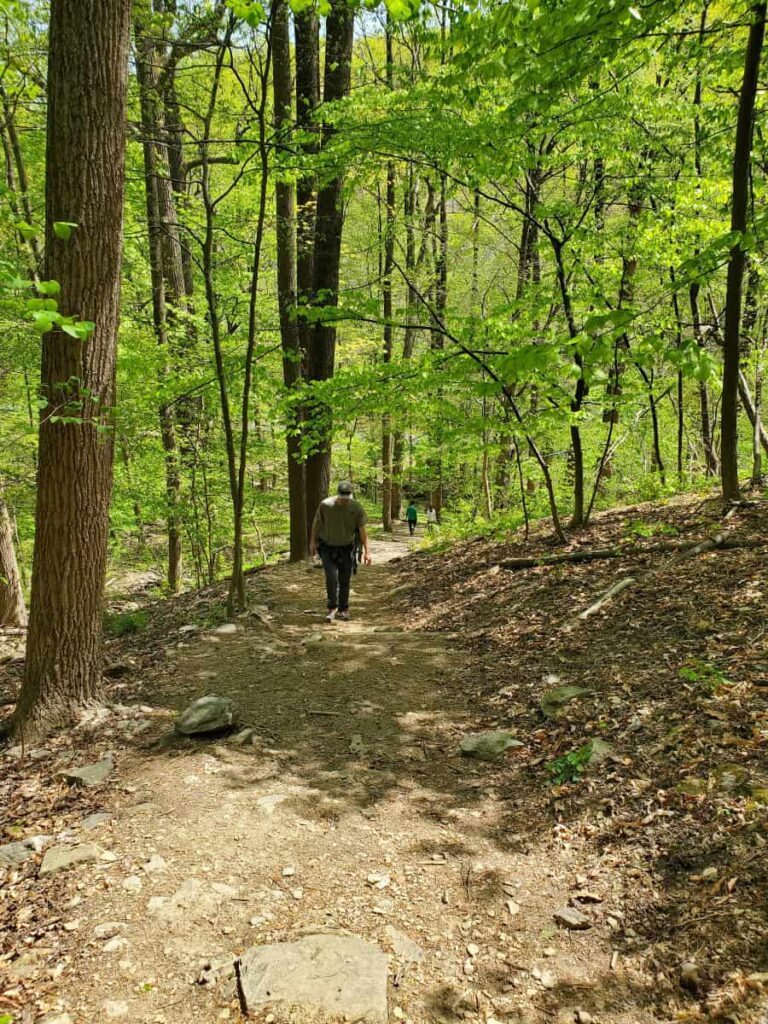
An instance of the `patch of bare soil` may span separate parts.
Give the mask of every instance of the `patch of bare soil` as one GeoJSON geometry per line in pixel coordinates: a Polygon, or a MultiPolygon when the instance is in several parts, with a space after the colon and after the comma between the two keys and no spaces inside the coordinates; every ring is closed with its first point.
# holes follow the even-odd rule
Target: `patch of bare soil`
{"type": "MultiPolygon", "coordinates": [[[[96,860],[40,879],[40,854],[0,870],[0,1008],[26,1023],[68,1014],[75,1024],[116,1019],[171,1024],[243,1019],[231,973],[234,958],[247,947],[324,931],[349,932],[379,944],[390,956],[390,1016],[405,1021],[639,1024],[676,1020],[763,1021],[765,950],[766,701],[766,549],[719,550],[689,558],[673,554],[513,571],[499,567],[510,556],[544,550],[535,537],[527,547],[478,542],[439,556],[418,554],[389,566],[382,559],[405,552],[404,544],[379,546],[376,565],[355,577],[352,622],[328,627],[322,621],[322,573],[304,566],[281,566],[250,575],[252,609],[232,635],[219,635],[221,587],[151,606],[146,630],[110,644],[110,705],[37,751],[5,751],[0,768],[4,842],[44,833],[52,844],[96,843],[96,860]],[[206,692],[234,698],[239,729],[204,742],[172,734],[172,714],[206,692]],[[491,763],[460,756],[461,739],[479,729],[506,729],[521,742],[491,763]],[[103,786],[73,791],[55,773],[113,751],[116,768],[103,786]],[[587,689],[551,718],[540,711],[541,695],[564,685],[587,689]],[[575,617],[626,575],[637,581],[585,622],[575,617]],[[84,829],[85,817],[99,809],[108,817],[84,829]]],[[[716,507],[686,503],[605,515],[578,543],[590,548],[631,538],[642,543],[706,535],[721,524],[716,507]]],[[[724,526],[740,537],[763,537],[766,508],[739,509],[724,526]]]]}

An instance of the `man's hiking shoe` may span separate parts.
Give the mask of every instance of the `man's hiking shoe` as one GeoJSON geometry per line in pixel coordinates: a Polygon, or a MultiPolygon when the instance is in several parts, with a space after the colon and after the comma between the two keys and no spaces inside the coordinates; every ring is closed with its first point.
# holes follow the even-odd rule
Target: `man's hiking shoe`
{"type": "Polygon", "coordinates": [[[340,611],[337,615],[338,620],[340,621],[349,622],[349,613],[346,611],[340,611]]]}
{"type": "Polygon", "coordinates": [[[328,613],[325,618],[325,620],[328,624],[333,623],[337,616],[336,608],[328,611],[328,613]]]}

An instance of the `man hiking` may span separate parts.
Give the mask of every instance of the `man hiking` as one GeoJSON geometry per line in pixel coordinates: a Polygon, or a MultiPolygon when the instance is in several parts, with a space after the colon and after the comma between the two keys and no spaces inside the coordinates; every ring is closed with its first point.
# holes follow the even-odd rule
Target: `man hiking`
{"type": "Polygon", "coordinates": [[[313,523],[310,540],[310,552],[312,556],[319,553],[325,571],[327,594],[327,622],[331,623],[337,618],[342,621],[349,621],[348,609],[351,578],[355,564],[358,535],[364,551],[364,563],[370,566],[371,560],[365,512],[362,506],[353,499],[353,485],[346,481],[341,481],[338,486],[337,494],[322,501],[318,508],[313,523]]]}
{"type": "Polygon", "coordinates": [[[417,508],[413,500],[411,500],[406,511],[406,519],[408,524],[410,536],[413,536],[417,527],[418,515],[417,508]]]}

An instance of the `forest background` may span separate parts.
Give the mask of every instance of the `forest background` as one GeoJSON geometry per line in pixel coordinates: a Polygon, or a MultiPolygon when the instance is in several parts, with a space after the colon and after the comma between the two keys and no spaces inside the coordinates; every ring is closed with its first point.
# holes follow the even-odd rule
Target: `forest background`
{"type": "MultiPolygon", "coordinates": [[[[51,217],[51,174],[65,184],[95,157],[87,137],[65,153],[51,144],[51,133],[84,104],[70,89],[51,118],[47,4],[30,0],[1,0],[0,66],[2,357],[0,361],[0,590],[5,623],[23,623],[32,565],[40,416],[45,430],[93,433],[115,456],[108,550],[113,565],[162,565],[168,592],[230,576],[229,614],[245,605],[244,569],[281,553],[306,557],[308,521],[337,476],[349,477],[369,510],[388,530],[409,499],[436,505],[446,535],[511,529],[549,515],[556,539],[586,524],[596,509],[699,487],[719,477],[725,499],[738,499],[740,476],[760,485],[768,437],[760,422],[766,344],[764,90],[759,76],[767,5],[707,0],[651,0],[638,6],[582,0],[456,5],[391,0],[386,6],[247,0],[135,0],[130,27],[127,104],[121,123],[127,146],[116,398],[71,376],[54,401],[39,389],[41,335],[93,345],[95,323],[59,303],[61,281],[49,274],[51,247],[76,246],[84,226],[66,212],[51,217]]],[[[107,478],[76,480],[77,466],[58,459],[62,487],[80,488],[74,509],[109,491],[107,478]]],[[[38,553],[41,576],[68,539],[52,530],[38,553]]],[[[88,538],[68,550],[83,568],[88,538]]],[[[91,589],[101,599],[98,554],[91,589]]]]}

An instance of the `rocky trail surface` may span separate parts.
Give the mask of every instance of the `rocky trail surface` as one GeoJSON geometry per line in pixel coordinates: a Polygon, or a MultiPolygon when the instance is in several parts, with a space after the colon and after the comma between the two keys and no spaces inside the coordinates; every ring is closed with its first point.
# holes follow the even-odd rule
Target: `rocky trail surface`
{"type": "MultiPolygon", "coordinates": [[[[509,730],[515,716],[479,706],[498,654],[478,639],[459,645],[439,595],[429,628],[430,596],[422,597],[414,624],[414,579],[405,539],[376,542],[375,564],[353,580],[352,621],[327,626],[322,619],[322,573],[305,566],[282,565],[250,575],[252,611],[230,624],[215,621],[213,596],[190,595],[157,606],[146,631],[111,645],[112,704],[83,722],[79,731],[36,750],[5,752],[6,847],[0,848],[0,899],[5,951],[0,962],[0,1011],[25,1024],[98,1024],[111,1019],[150,1024],[209,1024],[221,1020],[305,1021],[332,1020],[557,1024],[646,1024],[666,1020],[703,1019],[706,954],[664,972],[639,942],[631,914],[660,895],[643,858],[623,857],[585,817],[569,814],[567,785],[553,804],[528,782],[515,790],[509,780],[531,762],[530,728],[509,730]],[[234,728],[209,737],[180,736],[171,729],[176,714],[206,693],[231,700],[234,728]],[[468,755],[478,729],[494,730],[503,750],[491,762],[468,755]]],[[[538,673],[537,690],[549,692],[553,718],[559,701],[579,700],[538,673]]],[[[666,809],[648,802],[649,826],[666,825],[666,809]]],[[[763,981],[755,975],[747,995],[759,993],[763,981]]],[[[612,812],[597,800],[597,819],[612,812]]],[[[606,743],[603,756],[622,762],[606,743]]]]}

